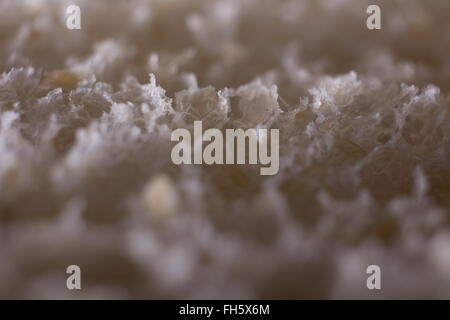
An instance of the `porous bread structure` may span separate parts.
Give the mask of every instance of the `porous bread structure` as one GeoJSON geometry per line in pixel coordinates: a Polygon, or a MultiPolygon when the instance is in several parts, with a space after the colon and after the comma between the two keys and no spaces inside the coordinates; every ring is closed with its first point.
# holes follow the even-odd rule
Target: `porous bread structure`
{"type": "Polygon", "coordinates": [[[419,1],[293,0],[143,0],[121,1],[93,0],[0,0],[0,131],[0,298],[13,298],[450,298],[450,231],[448,221],[450,202],[450,1],[444,0],[419,1]],[[170,133],[177,128],[192,128],[194,120],[202,120],[205,128],[280,128],[280,170],[275,176],[260,176],[256,165],[174,165],[170,159],[170,133]],[[369,291],[366,286],[366,268],[373,264],[381,267],[382,290],[369,291]],[[381,9],[381,30],[366,29],[366,7],[377,2],[381,9]],[[66,267],[75,264],[82,269],[82,290],[68,291],[66,267]],[[76,3],[81,9],[81,30],[66,29],[66,6],[76,3]]]}

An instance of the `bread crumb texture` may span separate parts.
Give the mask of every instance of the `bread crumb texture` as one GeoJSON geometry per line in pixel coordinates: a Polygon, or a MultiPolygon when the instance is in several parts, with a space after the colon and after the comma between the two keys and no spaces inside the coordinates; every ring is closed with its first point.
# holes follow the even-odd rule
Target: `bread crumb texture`
{"type": "Polygon", "coordinates": [[[0,298],[281,298],[450,298],[450,58],[450,2],[446,0],[376,1],[382,9],[382,30],[371,31],[366,28],[366,7],[374,1],[339,0],[140,0],[122,1],[0,0],[0,245],[0,298]],[[191,130],[194,120],[202,120],[204,128],[244,128],[259,127],[280,129],[280,171],[275,176],[260,176],[256,165],[174,165],[170,159],[172,129],[185,128],[191,130]],[[74,263],[82,269],[82,290],[67,291],[65,269],[74,263]],[[372,264],[381,266],[382,290],[376,292],[366,289],[366,267],[372,264]],[[74,3],[81,7],[82,30],[67,30],[65,8],[74,3]]]}

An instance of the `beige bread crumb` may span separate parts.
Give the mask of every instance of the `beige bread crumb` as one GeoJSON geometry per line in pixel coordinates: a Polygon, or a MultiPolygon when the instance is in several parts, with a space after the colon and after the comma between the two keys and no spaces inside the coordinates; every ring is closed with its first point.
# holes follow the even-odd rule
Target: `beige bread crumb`
{"type": "Polygon", "coordinates": [[[142,193],[142,201],[143,205],[147,210],[150,217],[163,217],[174,213],[177,207],[178,200],[178,196],[177,191],[174,185],[168,176],[163,174],[159,174],[159,175],[152,177],[148,183],[145,186],[142,193]]]}
{"type": "Polygon", "coordinates": [[[47,76],[48,83],[53,87],[55,88],[74,89],[76,88],[79,81],[81,80],[80,77],[77,73],[65,70],[55,70],[50,72],[47,76]]]}

